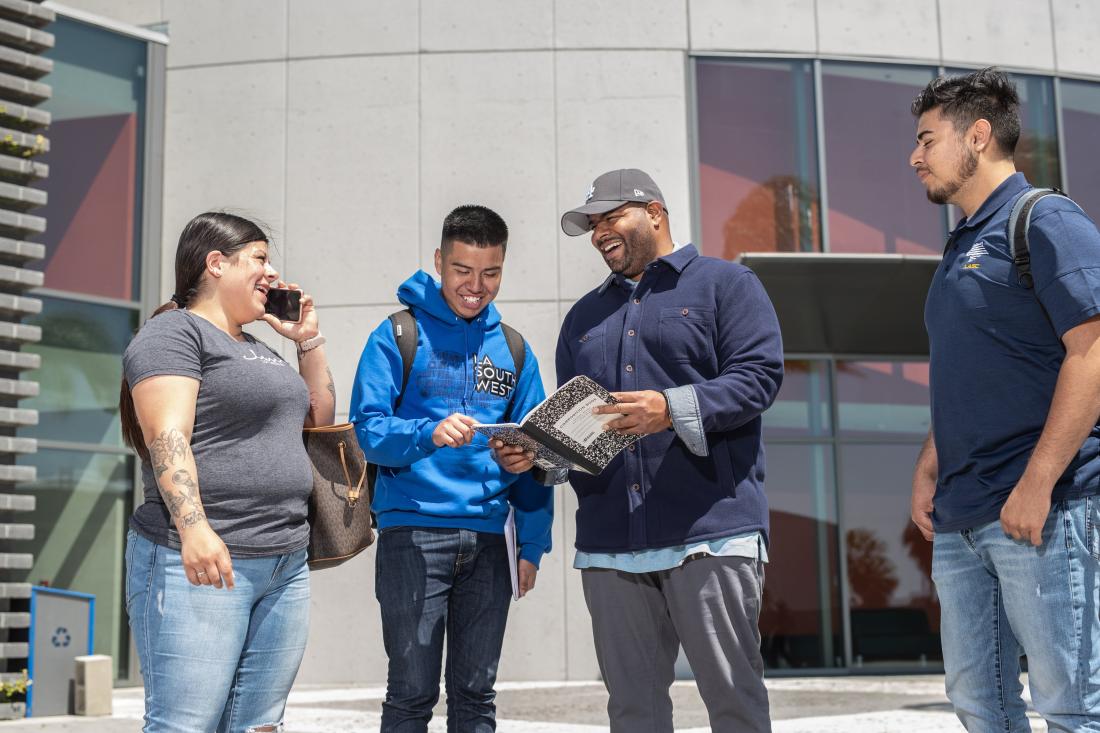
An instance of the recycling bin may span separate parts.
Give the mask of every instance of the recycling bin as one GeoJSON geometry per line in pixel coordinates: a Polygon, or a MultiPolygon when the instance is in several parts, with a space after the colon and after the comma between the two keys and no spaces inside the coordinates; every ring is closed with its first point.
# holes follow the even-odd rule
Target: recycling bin
{"type": "Polygon", "coordinates": [[[43,586],[31,586],[28,674],[33,683],[28,689],[26,697],[26,716],[31,717],[71,714],[74,709],[75,657],[93,654],[95,595],[43,586]]]}

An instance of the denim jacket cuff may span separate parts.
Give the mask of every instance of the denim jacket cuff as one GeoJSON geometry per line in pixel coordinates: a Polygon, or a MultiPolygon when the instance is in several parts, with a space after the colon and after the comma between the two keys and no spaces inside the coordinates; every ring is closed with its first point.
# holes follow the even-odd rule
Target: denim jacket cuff
{"type": "Polygon", "coordinates": [[[531,469],[532,476],[536,482],[544,486],[553,486],[564,483],[568,480],[569,469],[565,468],[561,468],[550,471],[536,467],[531,469]]]}
{"type": "Polygon", "coordinates": [[[691,452],[695,455],[703,457],[710,455],[702,420],[700,409],[695,391],[691,384],[667,389],[663,393],[667,399],[673,429],[691,452]]]}

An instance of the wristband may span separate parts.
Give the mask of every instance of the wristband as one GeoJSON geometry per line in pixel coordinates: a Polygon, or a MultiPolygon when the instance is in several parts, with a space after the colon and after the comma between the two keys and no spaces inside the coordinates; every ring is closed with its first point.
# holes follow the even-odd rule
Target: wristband
{"type": "Polygon", "coordinates": [[[319,333],[315,336],[296,343],[298,354],[301,355],[318,347],[326,343],[326,338],[321,334],[319,333]]]}

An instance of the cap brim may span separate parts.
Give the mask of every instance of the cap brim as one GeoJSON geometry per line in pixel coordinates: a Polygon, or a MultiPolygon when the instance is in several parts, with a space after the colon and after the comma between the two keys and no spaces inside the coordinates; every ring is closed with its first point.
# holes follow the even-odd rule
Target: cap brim
{"type": "Polygon", "coordinates": [[[630,202],[626,201],[595,201],[569,211],[562,216],[561,223],[562,230],[569,236],[578,236],[586,233],[593,228],[588,219],[590,215],[607,213],[630,202]]]}

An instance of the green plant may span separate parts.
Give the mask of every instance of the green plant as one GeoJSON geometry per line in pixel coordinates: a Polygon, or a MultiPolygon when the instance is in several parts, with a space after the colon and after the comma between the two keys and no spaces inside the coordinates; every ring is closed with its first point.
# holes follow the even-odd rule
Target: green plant
{"type": "Polygon", "coordinates": [[[6,680],[0,682],[0,702],[22,701],[25,697],[28,687],[32,686],[32,682],[27,676],[27,670],[23,669],[21,678],[6,680]]]}

